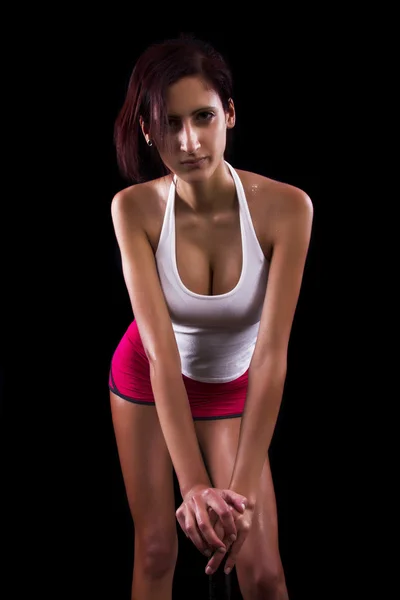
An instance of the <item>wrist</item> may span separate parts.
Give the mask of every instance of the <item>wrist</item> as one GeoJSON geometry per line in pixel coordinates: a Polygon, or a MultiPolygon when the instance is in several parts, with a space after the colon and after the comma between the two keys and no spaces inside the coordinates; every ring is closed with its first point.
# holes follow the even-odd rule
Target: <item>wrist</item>
{"type": "Polygon", "coordinates": [[[250,510],[254,510],[257,498],[257,494],[255,490],[251,487],[232,480],[230,484],[228,489],[232,491],[245,497],[246,499],[246,508],[249,508],[250,510]]]}
{"type": "Polygon", "coordinates": [[[195,494],[195,493],[203,490],[212,487],[211,483],[207,478],[202,480],[198,480],[194,483],[183,485],[180,486],[180,490],[182,498],[184,499],[191,495],[195,494]]]}

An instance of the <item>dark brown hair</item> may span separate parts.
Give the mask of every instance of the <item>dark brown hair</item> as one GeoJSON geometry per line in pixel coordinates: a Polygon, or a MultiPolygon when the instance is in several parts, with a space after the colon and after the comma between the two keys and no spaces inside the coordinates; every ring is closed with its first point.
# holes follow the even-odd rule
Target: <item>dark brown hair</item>
{"type": "Polygon", "coordinates": [[[165,95],[167,87],[185,76],[199,75],[219,94],[224,111],[228,110],[229,100],[232,96],[232,74],[225,58],[207,42],[190,35],[183,34],[180,38],[169,39],[152,44],[144,51],[136,62],[130,77],[125,99],[114,124],[114,140],[119,170],[124,178],[131,182],[139,182],[163,176],[169,172],[160,157],[155,146],[148,147],[146,143],[140,127],[139,119],[140,115],[149,128],[151,139],[159,143],[164,139],[168,125],[165,102],[165,95]]]}

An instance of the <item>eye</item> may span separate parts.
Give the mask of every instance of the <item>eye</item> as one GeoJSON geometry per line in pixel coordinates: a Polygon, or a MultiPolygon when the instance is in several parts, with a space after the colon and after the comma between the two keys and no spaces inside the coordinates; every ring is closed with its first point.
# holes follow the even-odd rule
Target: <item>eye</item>
{"type": "Polygon", "coordinates": [[[168,123],[170,129],[175,129],[175,130],[179,128],[180,122],[176,119],[170,119],[169,118],[168,123]]]}
{"type": "Polygon", "coordinates": [[[214,117],[214,113],[208,111],[204,111],[199,113],[198,113],[197,117],[202,121],[206,121],[210,120],[214,117]]]}

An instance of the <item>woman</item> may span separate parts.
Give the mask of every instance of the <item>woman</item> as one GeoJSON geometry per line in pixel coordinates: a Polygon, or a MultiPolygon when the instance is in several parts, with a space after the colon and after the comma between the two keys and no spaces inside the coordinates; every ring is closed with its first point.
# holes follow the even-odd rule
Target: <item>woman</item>
{"type": "Polygon", "coordinates": [[[121,255],[124,279],[135,316],[113,355],[109,381],[112,416],[122,471],[135,530],[135,539],[132,599],[170,600],[177,553],[176,517],[183,530],[201,552],[210,558],[205,572],[214,573],[225,557],[225,573],[235,567],[244,600],[288,599],[278,544],[277,515],[268,452],[281,402],[287,367],[287,349],[309,245],[313,214],[312,202],[304,190],[254,173],[235,169],[225,159],[227,136],[236,123],[231,75],[223,58],[207,44],[189,37],[151,45],[141,56],[133,69],[125,100],[115,124],[115,141],[120,172],[132,183],[113,197],[111,214],[121,255]],[[173,468],[176,474],[183,500],[175,514],[173,468]]]}

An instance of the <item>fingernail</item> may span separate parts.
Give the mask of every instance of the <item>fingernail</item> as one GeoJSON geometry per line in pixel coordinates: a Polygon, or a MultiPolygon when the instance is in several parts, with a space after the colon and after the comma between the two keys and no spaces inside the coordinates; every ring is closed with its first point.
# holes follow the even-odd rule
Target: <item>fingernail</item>
{"type": "Polygon", "coordinates": [[[205,556],[210,557],[211,557],[211,553],[212,554],[210,550],[205,550],[204,552],[205,556]]]}
{"type": "Polygon", "coordinates": [[[224,571],[227,576],[231,571],[231,567],[225,567],[224,571]]]}
{"type": "Polygon", "coordinates": [[[207,575],[211,575],[212,574],[212,570],[211,567],[207,567],[205,571],[207,575]]]}
{"type": "Polygon", "coordinates": [[[246,508],[246,507],[244,503],[241,504],[243,505],[241,505],[244,511],[246,508]]]}
{"type": "Polygon", "coordinates": [[[232,534],[229,539],[230,539],[231,542],[235,542],[237,538],[236,539],[236,535],[232,534]]]}
{"type": "Polygon", "coordinates": [[[226,548],[224,547],[220,547],[216,550],[221,553],[226,553],[226,548]]]}

